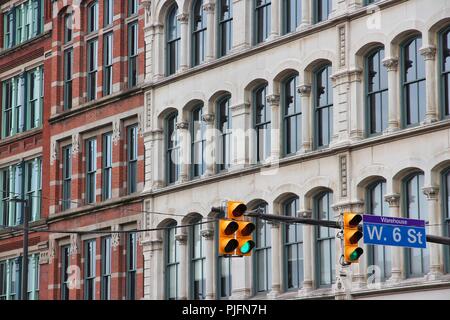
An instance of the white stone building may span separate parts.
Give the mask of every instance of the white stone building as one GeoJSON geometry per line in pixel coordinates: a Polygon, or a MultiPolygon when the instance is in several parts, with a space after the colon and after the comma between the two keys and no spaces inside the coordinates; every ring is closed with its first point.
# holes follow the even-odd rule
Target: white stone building
{"type": "MultiPolygon", "coordinates": [[[[242,200],[252,209],[260,206],[272,214],[334,219],[345,210],[398,217],[420,218],[428,221],[427,233],[435,235],[448,235],[450,226],[449,190],[450,148],[450,1],[444,0],[391,0],[377,1],[351,0],[177,0],[142,1],[146,9],[146,39],[145,182],[145,228],[189,226],[145,233],[143,238],[145,266],[145,297],[149,299],[254,299],[336,298],[342,296],[335,283],[339,272],[340,242],[335,240],[336,231],[308,226],[293,226],[257,222],[256,243],[252,257],[232,259],[218,258],[214,219],[210,209],[225,200],[242,200]]],[[[429,244],[426,250],[366,246],[360,264],[352,266],[351,296],[355,299],[423,298],[450,299],[450,249],[441,245],[429,244]],[[371,286],[374,268],[379,281],[377,286],[371,286]]]]}

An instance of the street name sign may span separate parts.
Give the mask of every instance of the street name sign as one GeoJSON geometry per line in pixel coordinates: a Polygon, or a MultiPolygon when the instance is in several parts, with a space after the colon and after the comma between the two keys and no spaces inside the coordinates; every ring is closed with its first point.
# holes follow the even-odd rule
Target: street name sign
{"type": "Polygon", "coordinates": [[[414,248],[426,248],[426,239],[425,220],[386,217],[371,215],[363,215],[363,240],[365,244],[403,247],[414,248]]]}

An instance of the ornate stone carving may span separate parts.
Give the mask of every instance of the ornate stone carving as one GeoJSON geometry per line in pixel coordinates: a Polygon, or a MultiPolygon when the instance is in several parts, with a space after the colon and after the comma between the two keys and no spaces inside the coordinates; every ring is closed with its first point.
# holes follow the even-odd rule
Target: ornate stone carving
{"type": "Polygon", "coordinates": [[[185,13],[180,13],[182,14],[177,15],[177,19],[180,23],[184,24],[182,23],[188,23],[189,17],[189,15],[185,13]]]}
{"type": "Polygon", "coordinates": [[[297,89],[300,96],[305,97],[309,97],[311,93],[311,89],[312,89],[311,85],[302,85],[297,88],[297,89]]]}
{"type": "Polygon", "coordinates": [[[140,137],[143,137],[144,129],[144,121],[143,117],[144,118],[142,113],[138,113],[138,133],[140,137]]]}
{"type": "Polygon", "coordinates": [[[44,264],[48,264],[49,262],[49,251],[47,250],[43,251],[42,250],[39,254],[39,263],[40,265],[44,264]]]}
{"type": "Polygon", "coordinates": [[[215,3],[206,3],[204,4],[203,5],[203,10],[207,13],[213,14],[215,9],[215,3]]]}
{"type": "Polygon", "coordinates": [[[78,133],[76,133],[72,135],[72,155],[78,154],[80,151],[80,134],[78,133]]]}
{"type": "Polygon", "coordinates": [[[339,53],[340,57],[339,61],[340,63],[340,67],[345,67],[346,65],[346,30],[345,26],[340,26],[339,29],[339,53]]]}
{"type": "Polygon", "coordinates": [[[57,150],[58,146],[58,145],[57,141],[53,141],[51,142],[50,159],[50,165],[53,165],[56,160],[57,160],[58,154],[57,150]]]}
{"type": "Polygon", "coordinates": [[[420,54],[424,57],[425,60],[433,60],[435,59],[437,50],[436,47],[432,46],[427,46],[429,47],[424,47],[419,50],[420,54]]]}
{"type": "Polygon", "coordinates": [[[341,193],[341,197],[346,198],[347,196],[348,187],[347,174],[347,156],[345,155],[343,155],[339,157],[340,169],[340,179],[341,193]]]}
{"type": "Polygon", "coordinates": [[[49,240],[49,247],[48,251],[49,253],[48,255],[49,263],[52,263],[55,257],[56,253],[56,242],[53,238],[52,240],[49,240]]]}
{"type": "Polygon", "coordinates": [[[203,229],[205,230],[201,230],[200,235],[201,233],[201,236],[205,238],[207,240],[212,240],[214,237],[214,230],[210,229],[203,229]]]}
{"type": "Polygon", "coordinates": [[[209,124],[213,124],[215,119],[215,115],[213,114],[204,114],[202,117],[202,119],[205,123],[209,124]]]}
{"type": "Polygon", "coordinates": [[[179,130],[187,130],[189,127],[189,123],[187,122],[180,122],[176,124],[176,128],[179,130]]]}
{"type": "Polygon", "coordinates": [[[388,201],[389,207],[399,207],[400,205],[400,195],[398,194],[392,194],[388,195],[385,195],[384,199],[387,203],[388,201]]]}
{"type": "Polygon", "coordinates": [[[152,116],[151,118],[152,108],[152,96],[151,91],[150,91],[146,93],[146,104],[145,102],[146,108],[146,128],[151,128],[151,124],[152,116]]]}
{"type": "Polygon", "coordinates": [[[75,255],[79,253],[79,246],[78,242],[79,238],[77,234],[71,234],[70,237],[70,247],[69,251],[70,255],[75,255]]]}
{"type": "Polygon", "coordinates": [[[112,228],[111,241],[111,245],[114,250],[118,248],[120,244],[120,233],[116,232],[119,231],[119,227],[118,225],[114,225],[112,228]]]}
{"type": "Polygon", "coordinates": [[[185,234],[176,234],[175,236],[175,240],[181,245],[186,245],[187,243],[187,235],[185,234]]]}
{"type": "Polygon", "coordinates": [[[113,128],[112,137],[112,141],[116,147],[121,138],[121,127],[120,120],[117,120],[112,123],[113,128]]]}
{"type": "Polygon", "coordinates": [[[267,103],[271,106],[279,106],[280,102],[280,96],[278,95],[272,94],[274,95],[271,95],[267,96],[266,101],[267,99],[267,103]]]}
{"type": "Polygon", "coordinates": [[[425,195],[426,195],[428,201],[429,200],[437,200],[438,198],[439,192],[439,188],[434,186],[430,186],[432,187],[424,187],[422,190],[425,195]]]}
{"type": "Polygon", "coordinates": [[[382,61],[383,65],[383,66],[387,68],[388,72],[395,71],[397,71],[399,62],[398,58],[387,58],[382,61]]]}
{"type": "Polygon", "coordinates": [[[298,211],[297,214],[298,217],[308,219],[312,218],[312,210],[301,210],[303,211],[298,211]]]}
{"type": "Polygon", "coordinates": [[[150,22],[151,16],[151,1],[149,0],[143,0],[142,3],[143,6],[145,10],[145,23],[147,26],[150,22]]]}

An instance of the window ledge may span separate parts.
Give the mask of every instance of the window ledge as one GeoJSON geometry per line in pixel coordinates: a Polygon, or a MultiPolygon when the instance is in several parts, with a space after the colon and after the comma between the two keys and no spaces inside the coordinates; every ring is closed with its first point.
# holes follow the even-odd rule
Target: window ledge
{"type": "Polygon", "coordinates": [[[15,134],[15,135],[0,139],[0,147],[11,143],[16,142],[19,140],[22,140],[35,135],[42,133],[42,124],[40,127],[36,128],[23,132],[15,134]]]}
{"type": "Polygon", "coordinates": [[[0,53],[0,58],[2,58],[5,56],[21,50],[38,42],[51,35],[51,31],[46,31],[37,36],[22,43],[11,48],[1,50],[0,53]]]}

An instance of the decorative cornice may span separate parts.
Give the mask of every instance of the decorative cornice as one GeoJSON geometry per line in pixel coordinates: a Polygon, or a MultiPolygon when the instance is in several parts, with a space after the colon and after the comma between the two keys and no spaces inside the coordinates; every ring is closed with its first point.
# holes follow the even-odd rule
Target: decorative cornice
{"type": "Polygon", "coordinates": [[[215,115],[213,114],[204,114],[202,117],[202,119],[205,123],[209,124],[213,124],[215,119],[215,115]]]}
{"type": "Polygon", "coordinates": [[[189,123],[187,122],[179,122],[176,124],[176,128],[179,130],[187,130],[189,127],[189,123]]]}
{"type": "Polygon", "coordinates": [[[301,85],[297,87],[297,90],[301,97],[309,97],[311,93],[312,88],[311,85],[301,85]]]}
{"type": "Polygon", "coordinates": [[[432,187],[426,187],[422,188],[423,193],[426,195],[428,201],[429,200],[437,200],[438,198],[439,192],[439,188],[435,186],[430,186],[432,187]]]}
{"type": "Polygon", "coordinates": [[[395,71],[397,71],[399,63],[399,59],[397,58],[387,58],[382,61],[383,65],[383,66],[387,68],[388,72],[395,71]]]}
{"type": "Polygon", "coordinates": [[[435,59],[437,50],[435,46],[427,46],[429,47],[424,47],[420,49],[419,50],[420,54],[424,57],[425,60],[433,60],[435,59]]]}
{"type": "Polygon", "coordinates": [[[78,154],[80,151],[80,134],[78,133],[74,133],[72,136],[72,155],[78,154]]]}
{"type": "Polygon", "coordinates": [[[280,102],[280,96],[278,95],[272,94],[274,95],[271,95],[267,96],[266,100],[269,105],[272,106],[279,106],[280,102]]]}
{"type": "Polygon", "coordinates": [[[400,195],[398,194],[392,194],[388,195],[385,195],[384,199],[387,203],[388,201],[389,207],[399,207],[400,205],[400,195]]]}

